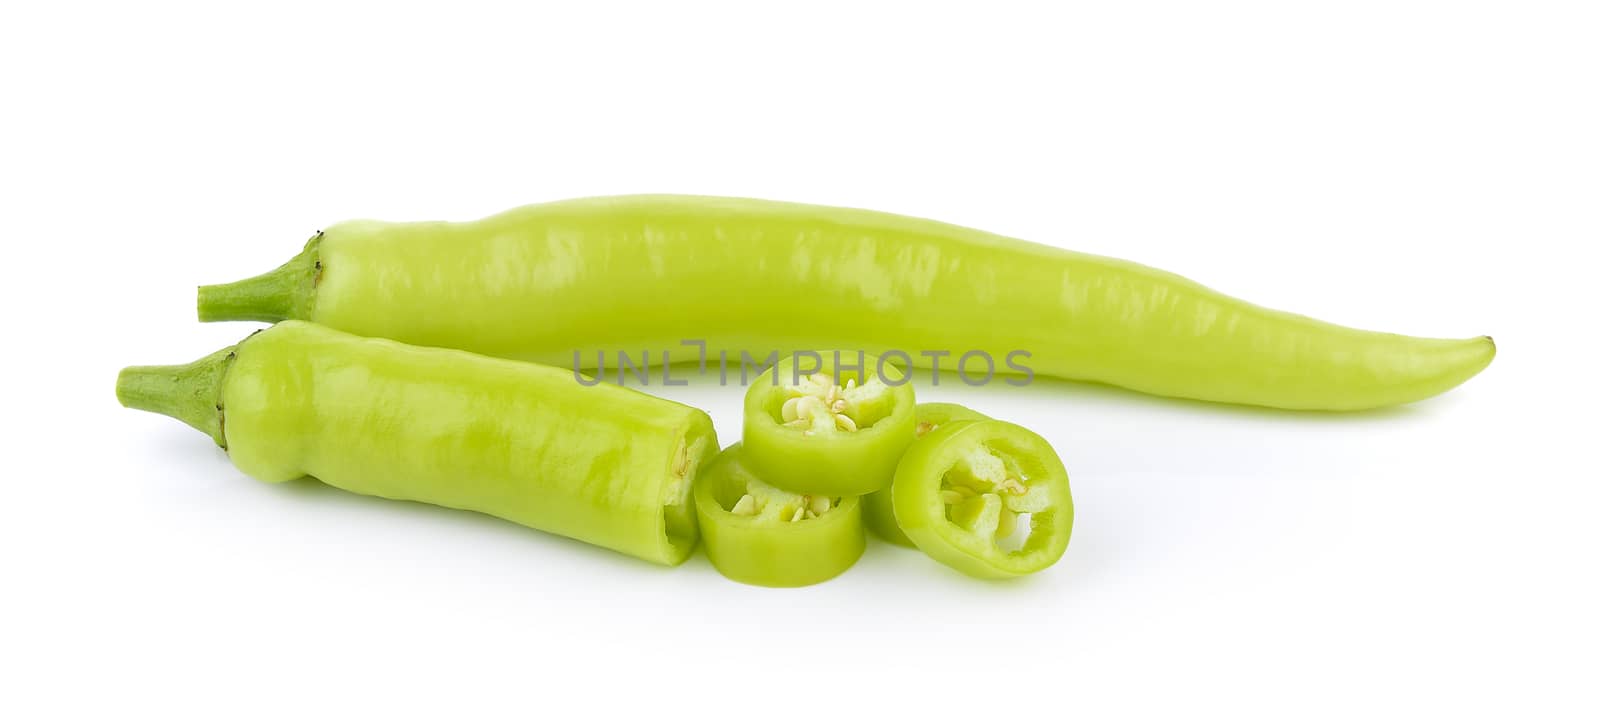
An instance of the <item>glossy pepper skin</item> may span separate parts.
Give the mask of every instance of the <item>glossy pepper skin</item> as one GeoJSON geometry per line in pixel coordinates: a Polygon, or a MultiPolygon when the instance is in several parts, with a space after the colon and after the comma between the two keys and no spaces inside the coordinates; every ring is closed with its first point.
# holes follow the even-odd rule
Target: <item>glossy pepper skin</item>
{"type": "MultiPolygon", "coordinates": [[[[860,495],[889,486],[900,456],[913,439],[915,398],[910,382],[889,386],[878,382],[902,380],[904,374],[891,364],[855,351],[822,351],[813,359],[801,356],[787,357],[755,380],[745,395],[743,433],[744,457],[750,469],[764,480],[789,491],[837,495],[860,495]],[[798,428],[784,425],[784,404],[795,397],[791,387],[814,368],[822,375],[856,391],[875,386],[879,394],[862,406],[867,411],[849,432],[832,426],[821,428],[798,428]]],[[[846,413],[858,412],[852,407],[846,413]]]]}
{"type": "MultiPolygon", "coordinates": [[[[863,496],[862,503],[864,518],[872,532],[885,541],[906,547],[916,547],[899,527],[894,517],[891,485],[863,496]]],[[[964,406],[951,403],[929,402],[916,404],[914,412],[915,418],[914,435],[920,439],[945,424],[952,422],[986,420],[990,417],[964,406]]]]}
{"type": "Polygon", "coordinates": [[[118,398],[124,405],[174,416],[211,435],[243,473],[268,482],[288,481],[307,475],[351,492],[480,512],[671,566],[687,558],[699,538],[689,492],[694,475],[718,449],[710,417],[691,407],[612,385],[583,386],[569,370],[355,336],[310,323],[292,321],[279,324],[190,365],[125,368],[118,380],[118,398]]]}
{"type": "Polygon", "coordinates": [[[1070,538],[1074,514],[1067,473],[1058,455],[1044,438],[1018,425],[995,420],[949,422],[923,437],[907,451],[896,473],[892,494],[896,522],[920,550],[936,560],[971,576],[993,579],[1013,578],[1045,569],[1062,558],[1070,538]],[[971,464],[988,452],[1004,462],[1005,476],[989,478],[1024,486],[1017,491],[1004,491],[998,482],[974,483],[971,474],[982,469],[982,462],[971,464]],[[1003,544],[1009,533],[1004,514],[1028,513],[1028,536],[1014,550],[1003,544]],[[977,491],[964,497],[956,493],[964,486],[977,491]]]}
{"type": "Polygon", "coordinates": [[[684,196],[627,196],[571,200],[523,207],[470,223],[348,221],[325,229],[290,263],[261,277],[199,289],[201,320],[310,320],[355,333],[569,366],[595,367],[599,351],[650,352],[654,364],[665,350],[676,363],[695,360],[702,339],[711,350],[851,349],[954,352],[939,363],[952,368],[963,351],[983,351],[1003,374],[1012,351],[1027,351],[1013,362],[1044,376],[1100,382],[1165,396],[1303,410],[1360,410],[1420,400],[1453,388],[1487,366],[1496,352],[1491,338],[1416,338],[1347,328],[1242,302],[1171,273],[1120,260],[1078,253],[953,225],[872,211],[746,199],[684,196]]]}
{"type": "Polygon", "coordinates": [[[818,515],[801,519],[791,517],[806,497],[772,490],[745,466],[741,445],[735,444],[716,457],[694,484],[694,498],[706,553],[717,570],[734,581],[770,587],[796,587],[824,582],[844,572],[857,561],[865,549],[865,539],[858,497],[829,498],[829,505],[818,515]],[[753,485],[776,495],[757,513],[738,514],[739,504],[753,485]]]}

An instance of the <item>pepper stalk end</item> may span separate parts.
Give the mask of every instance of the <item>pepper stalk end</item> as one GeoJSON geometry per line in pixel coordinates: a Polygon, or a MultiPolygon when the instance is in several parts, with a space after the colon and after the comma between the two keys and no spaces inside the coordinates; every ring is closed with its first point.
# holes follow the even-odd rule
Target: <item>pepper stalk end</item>
{"type": "Polygon", "coordinates": [[[289,319],[304,319],[309,317],[313,295],[321,270],[319,243],[323,233],[319,232],[308,241],[303,251],[281,266],[267,273],[229,283],[199,286],[197,294],[197,313],[201,322],[245,320],[275,322],[289,319]]]}
{"type": "Polygon", "coordinates": [[[134,366],[125,368],[119,373],[116,390],[118,400],[123,406],[173,417],[210,436],[219,447],[226,448],[222,416],[221,389],[224,376],[234,356],[236,347],[230,346],[188,364],[156,366],[134,366]]]}

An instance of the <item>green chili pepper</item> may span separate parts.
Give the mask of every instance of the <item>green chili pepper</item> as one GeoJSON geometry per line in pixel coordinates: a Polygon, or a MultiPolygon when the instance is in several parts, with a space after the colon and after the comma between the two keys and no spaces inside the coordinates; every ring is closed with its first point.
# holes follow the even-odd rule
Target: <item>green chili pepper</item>
{"type": "Polygon", "coordinates": [[[750,584],[775,587],[805,586],[826,581],[850,568],[864,551],[865,542],[858,497],[849,496],[801,495],[777,488],[762,481],[747,468],[741,445],[735,444],[716,457],[694,484],[694,498],[707,554],[714,566],[728,578],[750,584]]]}
{"type": "Polygon", "coordinates": [[[1018,425],[995,420],[952,422],[936,428],[909,448],[897,471],[892,492],[894,519],[920,550],[944,564],[968,574],[986,578],[1009,578],[1039,571],[1058,561],[1068,545],[1074,515],[1067,474],[1057,454],[1042,437],[1018,425]]]}
{"type": "Polygon", "coordinates": [[[126,368],[119,375],[117,393],[123,405],[173,416],[210,435],[240,470],[263,481],[287,481],[307,475],[352,492],[481,512],[663,564],[678,564],[690,554],[699,536],[689,490],[696,473],[717,447],[711,420],[703,411],[621,387],[580,385],[567,370],[354,336],[309,323],[287,321],[189,365],[126,368]]]}
{"type": "Polygon", "coordinates": [[[833,495],[858,495],[887,487],[892,480],[897,460],[914,437],[914,393],[905,376],[893,365],[859,352],[817,352],[803,364],[800,353],[783,361],[760,376],[745,393],[743,442],[749,467],[763,479],[785,490],[833,495]]]}
{"type": "MultiPolygon", "coordinates": [[[[869,528],[882,539],[897,545],[913,547],[914,543],[907,537],[894,520],[892,493],[892,486],[883,488],[863,496],[862,503],[864,518],[869,528]]],[[[965,406],[950,403],[929,402],[916,404],[914,412],[915,418],[915,436],[920,439],[940,426],[953,421],[967,421],[986,420],[990,418],[965,406]]]]}
{"type": "Polygon", "coordinates": [[[1245,303],[1173,274],[1132,263],[1078,253],[942,223],[869,211],[741,199],[676,196],[636,196],[583,199],[529,206],[470,223],[345,222],[317,234],[298,257],[270,274],[199,289],[201,320],[312,320],[355,333],[568,366],[597,367],[608,347],[639,357],[668,353],[675,362],[691,361],[707,347],[735,352],[826,348],[905,351],[983,381],[994,372],[1096,381],[1160,395],[1293,409],[1356,410],[1415,401],[1452,389],[1488,365],[1496,350],[1490,338],[1424,339],[1350,329],[1245,303]]]}

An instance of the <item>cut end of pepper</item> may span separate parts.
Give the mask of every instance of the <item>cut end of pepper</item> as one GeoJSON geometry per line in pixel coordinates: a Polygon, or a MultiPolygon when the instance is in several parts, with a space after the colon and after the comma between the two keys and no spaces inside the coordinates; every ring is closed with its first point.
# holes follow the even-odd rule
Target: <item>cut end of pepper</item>
{"type": "Polygon", "coordinates": [[[852,432],[869,427],[892,410],[891,394],[881,380],[873,378],[860,382],[853,378],[847,378],[840,384],[829,373],[814,373],[792,385],[780,388],[783,398],[778,413],[778,422],[786,427],[797,429],[807,434],[826,432],[852,432]]]}
{"type": "Polygon", "coordinates": [[[757,480],[746,480],[743,493],[732,492],[739,497],[727,510],[733,515],[751,518],[755,523],[796,522],[822,517],[839,504],[840,498],[834,496],[797,494],[773,487],[757,480]]]}
{"type": "Polygon", "coordinates": [[[1073,511],[1068,477],[1057,453],[1038,435],[1013,424],[988,419],[944,424],[911,447],[897,472],[891,495],[896,521],[919,548],[938,561],[971,575],[987,578],[1013,578],[1047,568],[1062,557],[1070,537],[1073,511]]]}
{"type": "Polygon", "coordinates": [[[946,504],[946,517],[953,523],[994,544],[1003,554],[1020,550],[1026,545],[1027,516],[1050,507],[1050,495],[1044,487],[1029,487],[1014,465],[1006,462],[1000,453],[981,445],[957,460],[952,468],[945,474],[940,491],[941,500],[946,504]],[[1019,538],[1017,533],[1019,522],[1024,531],[1019,538]]]}
{"type": "Polygon", "coordinates": [[[717,571],[738,582],[769,587],[793,587],[811,585],[831,579],[850,568],[866,548],[859,497],[795,493],[771,486],[744,467],[741,444],[735,444],[718,456],[694,485],[694,496],[707,554],[717,571]]]}
{"type": "MultiPolygon", "coordinates": [[[[885,541],[907,547],[916,546],[899,526],[893,512],[892,487],[886,487],[863,497],[864,516],[870,528],[885,541]]],[[[915,411],[915,436],[919,439],[935,431],[942,425],[953,422],[987,420],[988,416],[961,405],[937,402],[916,403],[915,411]]],[[[1025,525],[1028,518],[1024,516],[1017,520],[1025,525]]],[[[950,502],[950,495],[941,494],[946,502],[950,502]]],[[[1001,530],[1005,529],[1006,522],[1002,519],[1001,530]]]]}
{"type": "Polygon", "coordinates": [[[687,560],[701,536],[693,499],[692,488],[697,477],[708,461],[718,450],[714,432],[708,420],[698,426],[692,426],[676,450],[669,465],[669,478],[664,490],[662,509],[665,533],[673,564],[687,560]]]}
{"type": "Polygon", "coordinates": [[[835,496],[862,495],[882,489],[892,480],[899,456],[913,440],[915,396],[909,382],[890,384],[900,376],[898,369],[862,352],[813,352],[822,363],[802,370],[799,354],[767,370],[746,390],[743,428],[745,456],[752,471],[763,480],[781,489],[835,496]],[[858,365],[847,365],[846,356],[858,356],[858,365]]]}

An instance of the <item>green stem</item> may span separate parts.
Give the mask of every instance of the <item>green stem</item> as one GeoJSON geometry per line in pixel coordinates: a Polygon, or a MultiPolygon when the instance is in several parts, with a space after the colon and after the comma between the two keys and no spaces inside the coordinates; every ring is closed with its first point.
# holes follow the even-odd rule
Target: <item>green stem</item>
{"type": "Polygon", "coordinates": [[[203,322],[241,320],[276,322],[288,319],[305,319],[309,317],[316,284],[320,275],[319,245],[321,236],[320,232],[308,241],[302,252],[283,265],[267,273],[230,283],[200,286],[198,290],[197,305],[199,320],[203,322]]]}
{"type": "Polygon", "coordinates": [[[233,359],[236,347],[231,346],[188,364],[157,366],[134,366],[123,369],[117,378],[117,398],[124,406],[165,415],[175,418],[208,435],[221,447],[226,449],[221,398],[223,379],[233,359]]]}

